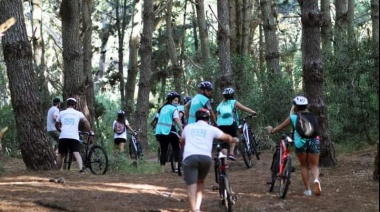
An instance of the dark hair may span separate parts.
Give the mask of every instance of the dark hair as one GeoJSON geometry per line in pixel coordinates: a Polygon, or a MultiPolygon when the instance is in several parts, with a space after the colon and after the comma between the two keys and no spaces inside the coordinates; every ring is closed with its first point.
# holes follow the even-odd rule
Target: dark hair
{"type": "Polygon", "coordinates": [[[195,114],[196,120],[196,121],[201,120],[205,121],[209,121],[210,115],[210,114],[209,110],[205,109],[206,108],[202,108],[198,110],[197,110],[195,114]]]}
{"type": "Polygon", "coordinates": [[[54,98],[53,101],[53,105],[58,105],[56,104],[60,103],[60,99],[58,98],[54,98]]]}

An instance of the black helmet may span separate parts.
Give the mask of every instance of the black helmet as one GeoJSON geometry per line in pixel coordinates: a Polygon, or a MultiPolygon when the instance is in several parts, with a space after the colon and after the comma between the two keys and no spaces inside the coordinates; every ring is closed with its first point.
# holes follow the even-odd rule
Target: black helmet
{"type": "Polygon", "coordinates": [[[53,100],[53,104],[57,104],[60,103],[60,99],[58,98],[54,98],[53,100]]]}
{"type": "Polygon", "coordinates": [[[75,106],[77,104],[77,100],[74,98],[68,98],[67,101],[66,100],[68,106],[75,106]]]}
{"type": "Polygon", "coordinates": [[[187,102],[191,101],[192,97],[188,96],[185,96],[183,99],[184,104],[189,103],[187,102]]]}
{"type": "Polygon", "coordinates": [[[209,110],[205,109],[206,108],[202,108],[198,110],[197,110],[195,114],[196,120],[196,121],[201,120],[206,120],[206,121],[210,118],[210,114],[209,110]]]}
{"type": "Polygon", "coordinates": [[[225,88],[222,93],[222,95],[223,95],[225,99],[230,99],[234,97],[234,92],[236,91],[232,88],[225,88]]]}
{"type": "Polygon", "coordinates": [[[179,98],[180,100],[180,94],[176,93],[178,92],[172,91],[174,92],[169,92],[166,97],[166,100],[169,102],[173,100],[175,98],[179,98]]]}
{"type": "Polygon", "coordinates": [[[125,114],[126,113],[122,110],[118,111],[117,115],[120,116],[124,116],[125,114]]]}
{"type": "Polygon", "coordinates": [[[201,89],[213,90],[213,86],[211,82],[207,81],[205,81],[201,82],[198,86],[200,90],[201,89]]]}

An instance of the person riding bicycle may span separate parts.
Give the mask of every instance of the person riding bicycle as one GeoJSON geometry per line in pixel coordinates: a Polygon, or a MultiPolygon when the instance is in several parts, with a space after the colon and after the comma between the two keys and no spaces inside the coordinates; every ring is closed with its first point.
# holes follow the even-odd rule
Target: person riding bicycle
{"type": "Polygon", "coordinates": [[[112,130],[113,128],[114,134],[114,145],[119,148],[119,153],[123,153],[124,151],[125,144],[127,140],[127,129],[131,131],[130,132],[134,133],[134,131],[131,127],[128,121],[125,117],[125,113],[123,110],[119,110],[117,114],[117,119],[113,121],[112,130]]]}
{"type": "Polygon", "coordinates": [[[213,87],[212,83],[208,81],[203,81],[198,85],[199,91],[199,93],[192,98],[184,107],[185,107],[185,116],[187,119],[187,124],[194,123],[196,119],[195,118],[195,114],[200,108],[204,108],[210,111],[211,116],[210,114],[211,121],[215,126],[216,124],[216,118],[211,105],[211,98],[213,87]]]}
{"type": "Polygon", "coordinates": [[[181,137],[181,142],[185,142],[184,149],[183,160],[182,164],[184,173],[184,180],[187,186],[188,192],[188,199],[192,212],[199,211],[201,206],[204,187],[204,181],[209,171],[212,161],[212,148],[214,139],[218,139],[222,141],[235,142],[233,137],[223,132],[216,127],[209,125],[210,113],[207,109],[202,108],[195,112],[195,116],[196,122],[189,124],[185,127],[181,137]]]}
{"type": "MultiPolygon", "coordinates": [[[[318,196],[321,194],[321,188],[319,178],[319,171],[318,164],[319,166],[320,148],[320,144],[319,137],[317,136],[313,138],[305,138],[301,137],[299,133],[295,130],[294,130],[294,142],[296,149],[295,149],[299,162],[300,162],[302,179],[305,187],[304,196],[311,196],[312,194],[309,183],[309,168],[314,180],[313,184],[314,188],[314,194],[318,196]]],[[[293,105],[289,116],[278,126],[274,128],[271,126],[266,127],[269,133],[273,134],[274,133],[282,131],[285,128],[290,125],[292,125],[293,129],[297,129],[296,128],[297,113],[304,112],[309,112],[308,107],[308,99],[303,96],[298,96],[293,99],[293,105]]]]}
{"type": "Polygon", "coordinates": [[[155,134],[156,138],[160,145],[161,152],[160,153],[160,159],[161,171],[164,172],[169,142],[171,144],[173,151],[174,158],[175,162],[178,162],[179,154],[179,139],[178,135],[183,131],[182,125],[179,116],[179,111],[178,113],[177,105],[180,100],[180,96],[177,92],[173,91],[168,93],[166,97],[167,102],[160,108],[158,112],[159,116],[155,130],[155,134]]]}
{"type": "Polygon", "coordinates": [[[47,130],[47,134],[49,138],[51,146],[55,152],[58,148],[58,142],[60,134],[56,128],[55,125],[55,123],[60,111],[59,112],[60,104],[60,99],[58,98],[54,98],[53,100],[53,104],[49,109],[47,115],[47,126],[46,124],[47,130]]]}
{"type": "MultiPolygon", "coordinates": [[[[245,106],[236,100],[234,98],[235,89],[229,87],[224,89],[222,93],[223,97],[223,101],[218,105],[216,110],[217,120],[217,124],[219,128],[225,133],[229,134],[233,137],[237,137],[237,128],[239,124],[239,118],[237,109],[242,110],[251,114],[256,114],[256,112],[249,108],[245,106]]],[[[236,160],[234,153],[236,144],[234,142],[230,145],[227,143],[222,143],[221,146],[223,153],[227,155],[230,160],[236,160]]]]}
{"type": "Polygon", "coordinates": [[[77,162],[80,171],[80,173],[84,173],[83,166],[83,162],[80,153],[79,153],[81,145],[79,140],[79,123],[83,122],[86,129],[93,135],[94,133],[91,129],[90,123],[89,122],[82,112],[76,110],[77,100],[71,97],[66,100],[67,105],[67,109],[60,112],[57,118],[56,124],[55,125],[58,131],[60,131],[60,135],[58,145],[58,152],[59,154],[57,160],[57,167],[59,171],[62,165],[63,159],[66,155],[67,151],[71,151],[77,162]]]}

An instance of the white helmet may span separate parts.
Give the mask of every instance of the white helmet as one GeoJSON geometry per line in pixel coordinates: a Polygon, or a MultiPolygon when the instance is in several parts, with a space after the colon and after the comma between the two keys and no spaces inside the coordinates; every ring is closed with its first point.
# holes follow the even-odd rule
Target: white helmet
{"type": "Polygon", "coordinates": [[[308,105],[308,101],[306,97],[302,96],[298,96],[293,99],[293,104],[299,106],[308,105]]]}

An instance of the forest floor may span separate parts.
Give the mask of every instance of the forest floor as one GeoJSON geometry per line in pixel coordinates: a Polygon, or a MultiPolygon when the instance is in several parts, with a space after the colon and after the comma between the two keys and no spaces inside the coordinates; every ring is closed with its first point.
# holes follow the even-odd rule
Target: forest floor
{"type": "MultiPolygon", "coordinates": [[[[178,211],[189,211],[185,185],[181,177],[169,171],[168,164],[166,173],[152,174],[127,174],[113,171],[104,175],[80,174],[76,171],[46,171],[36,172],[26,171],[22,160],[11,158],[0,162],[5,170],[0,173],[0,211],[123,211],[147,211],[151,212],[178,211]],[[65,178],[65,183],[48,182],[51,177],[56,179],[60,177],[65,178]]],[[[272,153],[263,153],[260,161],[254,160],[255,164],[248,170],[241,158],[231,164],[228,172],[232,187],[238,198],[233,208],[236,211],[252,212],[259,211],[298,211],[302,212],[321,211],[369,212],[374,211],[379,211],[379,183],[372,180],[373,165],[376,149],[372,148],[363,151],[342,155],[337,155],[338,165],[330,168],[321,167],[321,177],[322,195],[307,197],[303,196],[303,188],[298,161],[294,159],[296,172],[292,173],[292,182],[285,200],[279,199],[277,190],[270,194],[266,183],[270,174],[269,169],[272,153]]],[[[214,173],[210,172],[206,180],[204,197],[201,210],[206,212],[223,211],[218,200],[218,194],[211,188],[216,185],[214,178],[214,173]]]]}

